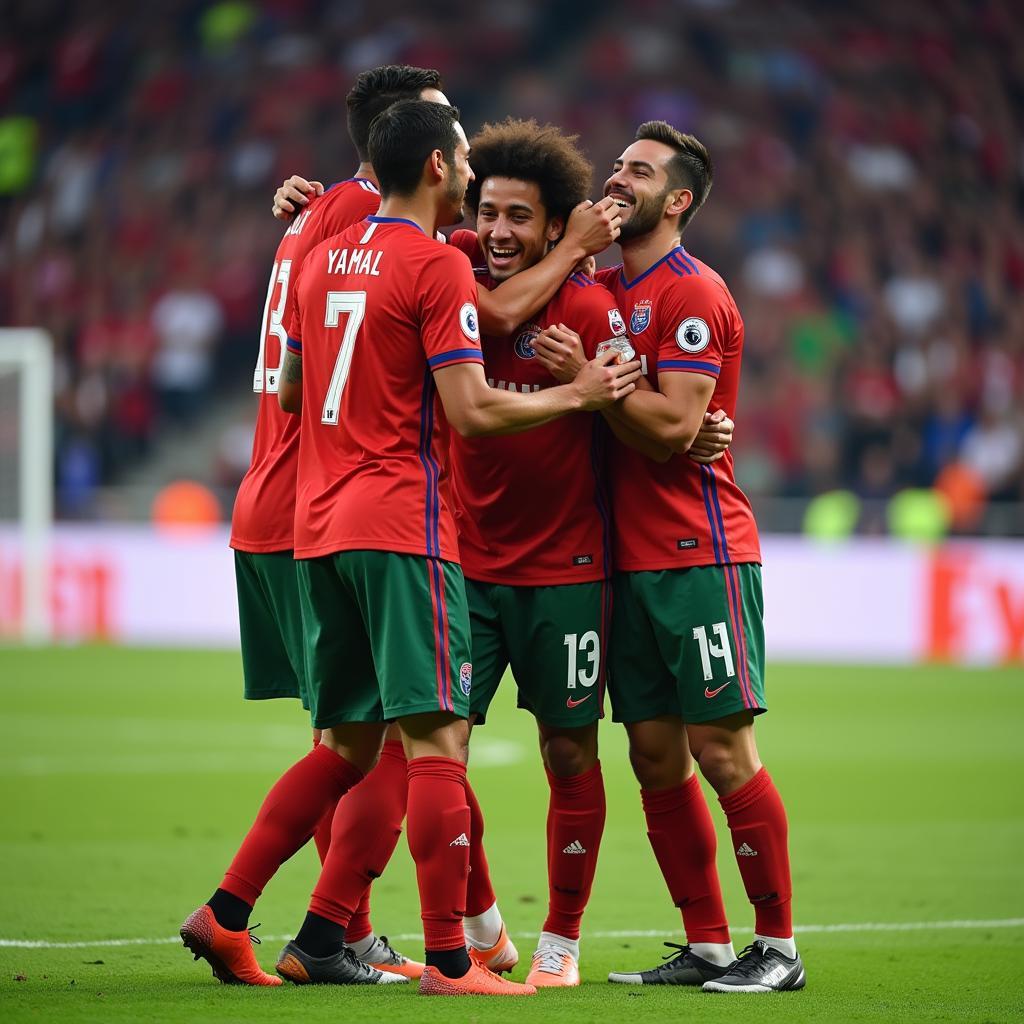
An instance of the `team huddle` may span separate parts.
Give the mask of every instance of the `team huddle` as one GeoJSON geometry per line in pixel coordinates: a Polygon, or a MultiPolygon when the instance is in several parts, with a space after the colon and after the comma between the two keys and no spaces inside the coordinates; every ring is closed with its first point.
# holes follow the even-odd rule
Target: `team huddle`
{"type": "Polygon", "coordinates": [[[246,698],[299,697],[311,713],[315,746],[272,787],[218,888],[181,926],[182,941],[224,982],[259,985],[419,983],[420,994],[520,996],[580,983],[580,928],[595,874],[606,812],[597,734],[607,685],[614,720],[624,723],[653,851],[683,923],[687,943],[656,968],[612,973],[611,983],[701,985],[705,991],[758,993],[802,988],[806,977],[793,938],[786,815],[780,796],[758,757],[752,722],[766,708],[759,541],[750,505],[735,483],[729,449],[743,346],[743,320],[722,278],[683,248],[681,234],[711,190],[712,164],[702,143],[662,122],[645,122],[616,161],[599,203],[589,202],[592,168],[571,138],[550,126],[508,119],[467,138],[435,71],[390,65],[361,74],[348,97],[348,128],[361,162],[355,176],[327,188],[295,177],[277,191],[274,214],[289,221],[271,272],[253,387],[260,395],[252,463],[239,491],[232,522],[246,698]],[[484,817],[465,772],[471,738],[510,667],[521,706],[535,717],[550,793],[547,823],[548,909],[524,984],[505,978],[520,960],[492,888],[484,846],[484,817]],[[304,920],[268,975],[253,956],[248,918],[275,870],[313,837],[323,865],[304,920]],[[397,846],[404,819],[416,871],[426,952],[423,964],[402,955],[372,929],[368,893],[397,846]],[[719,796],[755,921],[755,942],[735,955],[716,870],[716,837],[696,766],[719,796]],[[617,240],[622,265],[594,273],[593,257],[617,240]],[[462,221],[468,205],[477,230],[438,231],[462,221]]]}

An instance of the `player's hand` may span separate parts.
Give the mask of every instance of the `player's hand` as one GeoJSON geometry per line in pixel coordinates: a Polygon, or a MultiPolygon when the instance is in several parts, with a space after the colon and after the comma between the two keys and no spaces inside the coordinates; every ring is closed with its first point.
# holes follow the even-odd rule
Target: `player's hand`
{"type": "Polygon", "coordinates": [[[609,246],[619,235],[621,220],[621,211],[614,199],[610,195],[595,204],[588,199],[576,206],[570,215],[563,240],[561,244],[567,244],[571,250],[580,252],[585,256],[599,253],[609,246]]]}
{"type": "Polygon", "coordinates": [[[560,323],[546,328],[538,335],[533,344],[539,363],[560,383],[568,383],[574,380],[586,362],[586,358],[581,339],[577,333],[560,323]]]}
{"type": "Polygon", "coordinates": [[[574,269],[573,273],[580,273],[588,277],[593,278],[596,272],[597,266],[595,257],[591,255],[585,257],[579,261],[574,269]]]}
{"type": "Polygon", "coordinates": [[[276,190],[272,211],[275,218],[286,221],[290,219],[315,196],[323,195],[325,189],[323,183],[318,181],[310,181],[298,175],[292,175],[276,190]]]}
{"type": "Polygon", "coordinates": [[[585,411],[596,411],[606,407],[634,392],[641,371],[640,362],[618,363],[619,353],[613,350],[609,350],[583,365],[573,382],[581,401],[581,408],[585,411]]]}
{"type": "Polygon", "coordinates": [[[735,424],[722,408],[712,412],[706,412],[702,426],[687,453],[690,458],[699,463],[709,464],[721,459],[732,443],[735,424]]]}

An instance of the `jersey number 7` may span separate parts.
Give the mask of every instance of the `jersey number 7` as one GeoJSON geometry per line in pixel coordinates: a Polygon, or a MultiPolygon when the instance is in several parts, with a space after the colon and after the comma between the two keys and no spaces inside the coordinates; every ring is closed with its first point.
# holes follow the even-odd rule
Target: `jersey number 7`
{"type": "Polygon", "coordinates": [[[338,328],[341,314],[347,314],[341,343],[323,408],[321,422],[328,425],[337,425],[342,395],[349,374],[356,338],[365,314],[366,292],[333,292],[327,292],[325,319],[325,327],[338,328]]]}

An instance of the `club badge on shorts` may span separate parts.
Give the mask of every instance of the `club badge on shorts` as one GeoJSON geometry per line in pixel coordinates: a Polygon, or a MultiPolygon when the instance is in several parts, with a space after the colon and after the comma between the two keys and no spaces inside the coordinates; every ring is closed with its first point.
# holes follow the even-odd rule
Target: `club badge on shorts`
{"type": "Polygon", "coordinates": [[[459,679],[460,688],[465,697],[470,696],[472,681],[472,663],[463,663],[460,668],[459,679]]]}

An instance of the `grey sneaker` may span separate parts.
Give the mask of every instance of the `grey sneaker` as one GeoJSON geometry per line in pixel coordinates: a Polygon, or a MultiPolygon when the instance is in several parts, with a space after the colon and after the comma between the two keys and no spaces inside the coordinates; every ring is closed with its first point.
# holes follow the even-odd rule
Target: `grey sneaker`
{"type": "Polygon", "coordinates": [[[381,972],[402,975],[405,979],[414,980],[420,978],[423,972],[424,964],[411,959],[400,953],[391,946],[387,937],[382,935],[376,937],[372,946],[364,954],[355,954],[361,962],[381,972]]]}
{"type": "Polygon", "coordinates": [[[703,986],[703,992],[763,993],[803,989],[806,982],[805,971],[800,957],[791,958],[760,940],[742,950],[739,957],[721,977],[707,981],[703,986]]]}
{"type": "Polygon", "coordinates": [[[662,958],[667,961],[649,970],[632,973],[613,972],[608,975],[609,982],[625,984],[648,985],[669,985],[700,986],[712,979],[716,979],[724,975],[731,968],[721,967],[694,954],[689,946],[666,942],[664,946],[677,951],[662,958]]]}
{"type": "Polygon", "coordinates": [[[316,959],[303,951],[291,940],[281,952],[276,965],[277,974],[297,984],[322,984],[345,985],[407,983],[408,979],[400,975],[378,971],[361,962],[347,945],[340,953],[316,959]]]}

